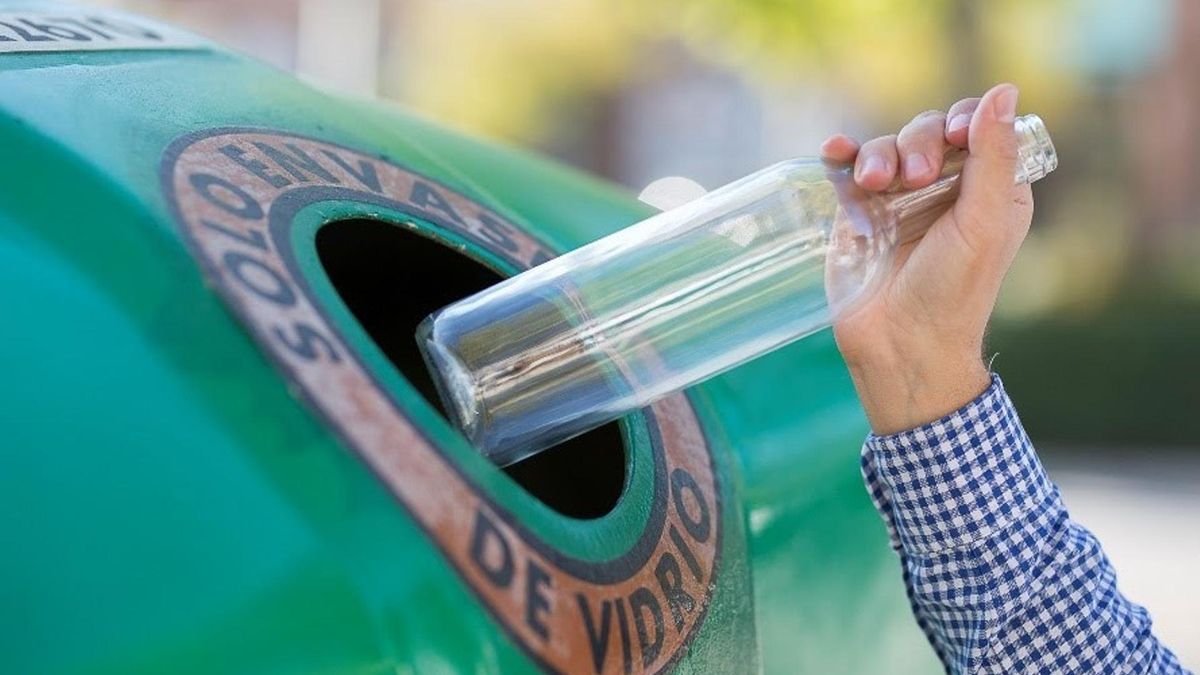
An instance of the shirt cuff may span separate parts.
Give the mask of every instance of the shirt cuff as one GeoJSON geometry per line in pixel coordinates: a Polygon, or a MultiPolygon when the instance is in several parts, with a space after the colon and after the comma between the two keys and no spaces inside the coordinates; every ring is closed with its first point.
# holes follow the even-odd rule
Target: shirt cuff
{"type": "Polygon", "coordinates": [[[1054,495],[1054,490],[1026,434],[998,375],[993,374],[991,385],[980,396],[957,411],[918,428],[886,436],[869,436],[863,448],[863,469],[869,489],[890,525],[894,543],[915,554],[932,554],[962,548],[989,537],[1054,495]]]}

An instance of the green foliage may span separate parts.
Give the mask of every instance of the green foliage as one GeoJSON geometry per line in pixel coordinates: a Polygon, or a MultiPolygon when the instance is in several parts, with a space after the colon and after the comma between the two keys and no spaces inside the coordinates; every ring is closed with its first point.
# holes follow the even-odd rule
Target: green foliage
{"type": "Polygon", "coordinates": [[[1163,445],[1196,446],[1195,422],[1200,406],[1200,303],[1156,286],[1129,285],[1096,315],[997,325],[992,332],[989,350],[999,354],[993,364],[1017,405],[1029,433],[1038,441],[1048,443],[1129,446],[1163,445]]]}

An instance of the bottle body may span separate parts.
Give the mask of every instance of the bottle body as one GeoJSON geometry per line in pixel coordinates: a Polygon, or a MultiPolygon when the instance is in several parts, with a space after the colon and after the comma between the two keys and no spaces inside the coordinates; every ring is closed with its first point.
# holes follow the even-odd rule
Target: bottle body
{"type": "Polygon", "coordinates": [[[873,293],[888,267],[905,222],[930,221],[958,194],[955,161],[923,197],[914,193],[876,194],[858,189],[849,167],[812,160],[791,160],[771,167],[716,190],[688,204],[657,215],[509,279],[431,315],[418,330],[418,340],[451,418],[479,450],[501,465],[511,463],[821,329],[873,293]]]}
{"type": "Polygon", "coordinates": [[[779,164],[543,264],[434,314],[417,335],[452,417],[476,447],[500,463],[514,462],[528,451],[552,445],[828,325],[832,317],[825,274],[837,276],[843,304],[860,294],[890,249],[894,228],[873,219],[886,215],[855,187],[848,169],[812,160],[796,160],[779,164]],[[843,209],[839,189],[860,199],[843,209]]]}

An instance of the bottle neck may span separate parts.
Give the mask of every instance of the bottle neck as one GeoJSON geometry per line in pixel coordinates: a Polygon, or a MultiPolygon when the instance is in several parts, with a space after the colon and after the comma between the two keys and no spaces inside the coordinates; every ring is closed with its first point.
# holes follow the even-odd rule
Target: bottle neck
{"type": "MultiPolygon", "coordinates": [[[[961,184],[961,173],[969,153],[962,148],[949,148],[945,154],[942,173],[932,184],[916,190],[902,190],[897,185],[881,196],[885,210],[894,218],[898,231],[898,242],[902,243],[919,238],[930,225],[952,205],[959,195],[961,184]]],[[[1036,114],[1017,117],[1014,128],[1018,138],[1017,163],[1013,184],[1033,183],[1054,170],[1058,162],[1055,150],[1042,120],[1036,114]]]]}

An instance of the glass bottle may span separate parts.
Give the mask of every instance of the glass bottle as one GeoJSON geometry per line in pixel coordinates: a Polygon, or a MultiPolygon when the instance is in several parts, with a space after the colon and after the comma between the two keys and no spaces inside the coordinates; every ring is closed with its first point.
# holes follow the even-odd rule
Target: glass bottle
{"type": "MultiPolygon", "coordinates": [[[[873,292],[891,264],[897,243],[919,235],[956,200],[966,151],[950,149],[941,175],[932,185],[916,190],[863,191],[853,181],[852,167],[811,159],[788,160],[726,185],[680,207],[663,212],[518,275],[430,315],[416,336],[450,417],[476,448],[500,465],[509,464],[826,327],[873,292]]],[[[1018,118],[1019,156],[1015,182],[1034,182],[1057,167],[1057,157],[1041,119],[1031,115],[1018,118]]]]}

